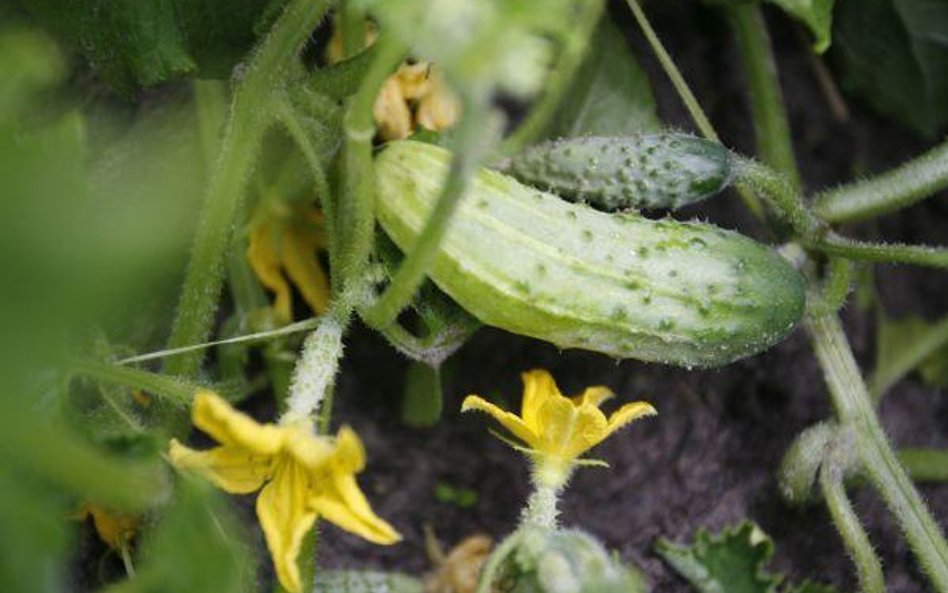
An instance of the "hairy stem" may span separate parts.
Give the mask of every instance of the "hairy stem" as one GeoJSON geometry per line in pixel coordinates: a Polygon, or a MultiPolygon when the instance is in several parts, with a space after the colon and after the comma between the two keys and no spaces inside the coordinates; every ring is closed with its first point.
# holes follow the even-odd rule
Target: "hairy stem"
{"type": "Polygon", "coordinates": [[[125,366],[100,361],[79,359],[72,362],[71,366],[73,371],[91,378],[107,383],[135,388],[157,396],[175,406],[182,407],[189,405],[195,393],[204,386],[171,376],[125,366]]]}
{"type": "Polygon", "coordinates": [[[850,222],[874,217],[906,207],[948,187],[948,140],[924,154],[898,167],[874,177],[822,192],[815,197],[813,207],[816,213],[826,221],[834,223],[850,222]]]}
{"type": "Polygon", "coordinates": [[[948,248],[917,245],[875,243],[853,240],[834,233],[827,233],[822,236],[808,241],[807,246],[825,253],[854,260],[883,263],[904,263],[937,268],[948,268],[948,248]]]}
{"type": "MultiPolygon", "coordinates": [[[[236,88],[230,114],[221,144],[218,159],[210,178],[168,346],[172,349],[206,341],[210,333],[224,274],[224,257],[232,236],[236,214],[245,194],[245,188],[260,138],[268,123],[267,113],[270,105],[271,94],[276,91],[289,66],[297,57],[298,49],[325,14],[330,4],[329,0],[293,0],[250,59],[243,78],[236,88]]],[[[165,371],[172,375],[193,376],[197,374],[203,356],[199,350],[168,360],[165,371]]]]}
{"type": "Polygon", "coordinates": [[[727,12],[736,37],[743,68],[747,80],[753,119],[755,126],[757,150],[762,160],[786,176],[794,187],[799,187],[801,183],[791,141],[791,136],[767,28],[759,6],[755,3],[736,3],[728,5],[727,12]]]}
{"type": "Polygon", "coordinates": [[[821,469],[819,480],[822,492],[834,523],[856,567],[860,593],[883,593],[885,589],[885,582],[880,562],[867,535],[853,509],[844,489],[842,475],[829,464],[824,464],[821,469]]]}
{"type": "Polygon", "coordinates": [[[808,317],[806,327],[829,388],[830,395],[840,421],[854,428],[858,456],[867,476],[896,518],[921,566],[931,579],[937,591],[944,593],[948,592],[948,546],[939,528],[893,452],[877,418],[871,398],[865,386],[843,331],[835,314],[808,317]]]}
{"type": "Polygon", "coordinates": [[[364,268],[371,252],[375,222],[374,214],[375,186],[372,157],[372,139],[375,134],[373,108],[379,91],[387,78],[404,57],[405,49],[391,38],[381,35],[374,46],[375,52],[372,62],[355,95],[349,100],[344,118],[345,140],[341,157],[341,183],[338,218],[335,225],[341,234],[337,243],[340,254],[334,258],[340,270],[333,276],[342,279],[332,287],[336,293],[350,289],[354,283],[362,281],[364,268]]]}

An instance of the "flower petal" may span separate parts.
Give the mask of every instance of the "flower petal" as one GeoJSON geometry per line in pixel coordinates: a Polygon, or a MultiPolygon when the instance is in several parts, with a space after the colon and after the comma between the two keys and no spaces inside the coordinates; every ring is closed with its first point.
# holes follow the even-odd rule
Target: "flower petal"
{"type": "Polygon", "coordinates": [[[307,229],[290,226],[283,234],[281,257],[287,276],[299,290],[305,301],[314,313],[321,314],[327,310],[329,301],[329,282],[316,256],[316,241],[312,238],[305,236],[307,229]]]}
{"type": "Polygon", "coordinates": [[[284,588],[292,593],[300,593],[302,589],[300,573],[297,561],[302,545],[303,536],[312,528],[317,514],[306,504],[310,486],[309,474],[305,468],[291,459],[285,457],[276,469],[273,480],[261,491],[256,504],[256,511],[271,555],[278,580],[284,588]]]}
{"type": "Polygon", "coordinates": [[[543,427],[543,448],[537,448],[539,452],[557,458],[571,460],[597,444],[607,435],[607,421],[603,413],[596,407],[577,407],[568,398],[560,397],[547,400],[538,412],[537,422],[543,427]]]}
{"type": "Polygon", "coordinates": [[[284,429],[275,425],[258,423],[249,416],[236,410],[225,400],[213,392],[205,390],[196,394],[192,410],[192,418],[194,425],[222,444],[244,447],[251,453],[262,455],[273,455],[283,446],[284,429]]]}
{"type": "Polygon", "coordinates": [[[598,407],[603,402],[614,396],[614,394],[609,388],[602,386],[593,386],[585,389],[582,394],[571,398],[574,404],[578,406],[591,406],[598,407]]]}
{"type": "Polygon", "coordinates": [[[321,493],[310,499],[309,504],[320,516],[346,530],[376,544],[387,545],[393,544],[401,540],[400,534],[389,524],[374,513],[352,474],[333,472],[328,478],[331,483],[324,488],[316,487],[321,493]]]}
{"type": "Polygon", "coordinates": [[[331,460],[335,450],[327,437],[319,436],[314,433],[312,423],[308,420],[301,420],[281,427],[284,431],[284,449],[291,458],[309,470],[315,470],[331,460]]]}
{"type": "Polygon", "coordinates": [[[440,131],[451,126],[460,119],[461,109],[461,103],[456,94],[444,83],[442,77],[434,70],[431,76],[431,86],[429,91],[420,101],[417,108],[416,116],[417,124],[432,131],[440,131]]]}
{"type": "Polygon", "coordinates": [[[553,378],[547,371],[540,369],[535,369],[520,374],[524,385],[523,398],[521,410],[521,416],[524,424],[534,433],[539,434],[543,432],[543,427],[537,423],[539,409],[551,398],[563,397],[558,388],[553,378]]]}
{"type": "Polygon", "coordinates": [[[378,133],[383,140],[395,140],[407,137],[411,132],[411,114],[405,98],[402,93],[401,86],[396,76],[390,76],[385,82],[373,106],[373,115],[378,127],[378,133]]]}
{"type": "Polygon", "coordinates": [[[272,473],[272,457],[265,455],[257,455],[244,448],[232,446],[224,446],[205,451],[196,451],[182,445],[175,439],[171,440],[169,455],[172,462],[178,468],[196,470],[220,488],[230,493],[245,494],[258,490],[272,473]]]}
{"type": "Polygon", "coordinates": [[[468,395],[464,400],[462,404],[461,411],[477,410],[485,412],[492,416],[519,439],[534,449],[539,437],[516,415],[506,411],[476,395],[468,395]]]}
{"type": "Polygon", "coordinates": [[[275,293],[273,308],[276,316],[282,322],[289,322],[292,318],[292,304],[290,288],[282,273],[282,266],[279,253],[276,248],[276,243],[271,232],[272,228],[269,223],[264,222],[257,225],[251,230],[248,249],[246,255],[249,263],[258,279],[266,288],[275,293]]]}
{"type": "Polygon", "coordinates": [[[623,405],[611,415],[608,421],[607,431],[607,435],[627,424],[635,420],[646,416],[657,415],[657,411],[652,405],[647,402],[640,401],[623,405]]]}

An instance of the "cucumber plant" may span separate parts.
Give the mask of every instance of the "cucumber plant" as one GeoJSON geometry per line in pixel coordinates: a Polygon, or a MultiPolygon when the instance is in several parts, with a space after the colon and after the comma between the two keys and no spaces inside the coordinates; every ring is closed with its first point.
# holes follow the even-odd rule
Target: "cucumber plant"
{"type": "MultiPolygon", "coordinates": [[[[644,73],[626,46],[605,0],[307,0],[102,3],[93,10],[49,0],[18,0],[0,9],[0,185],[13,196],[3,201],[0,263],[11,297],[0,310],[0,503],[11,528],[0,543],[0,580],[15,590],[69,590],[73,572],[93,579],[94,545],[75,550],[64,518],[77,508],[90,517],[123,576],[100,570],[105,592],[202,589],[238,593],[260,588],[242,537],[210,487],[177,472],[193,468],[230,493],[260,492],[256,508],[280,591],[421,592],[425,581],[398,572],[330,571],[316,565],[316,520],[328,520],[377,545],[417,536],[403,516],[387,521],[373,512],[354,477],[370,460],[353,428],[329,432],[337,419],[333,404],[340,366],[356,318],[411,360],[404,417],[417,433],[446,418],[440,367],[485,324],[565,348],[678,367],[720,367],[769,350],[800,326],[809,339],[826,382],[833,415],[800,434],[780,467],[782,491],[790,503],[823,501],[854,563],[860,591],[883,592],[883,565],[849,498],[854,483],[877,489],[935,592],[948,593],[948,544],[906,470],[946,458],[921,449],[898,456],[888,441],[836,313],[846,302],[855,261],[948,267],[948,248],[852,240],[834,225],[896,211],[948,187],[946,143],[883,175],[805,197],[764,23],[756,2],[715,1],[733,29],[749,88],[759,161],[726,149],[636,0],[625,1],[702,136],[661,129],[644,73]],[[727,230],[712,221],[682,221],[680,208],[734,190],[759,222],[727,230]],[[439,121],[437,145],[408,140],[385,143],[375,133],[384,116],[396,118],[420,140],[438,132],[418,125],[439,121]],[[189,414],[220,445],[209,452],[185,448],[189,414]],[[301,295],[322,289],[329,309],[304,316],[301,295]],[[231,406],[246,401],[255,419],[231,406]],[[180,291],[160,287],[183,276],[180,291]]],[[[498,417],[533,463],[533,490],[516,527],[489,558],[482,545],[475,558],[480,590],[545,592],[648,591],[646,580],[587,531],[559,527],[557,502],[575,467],[603,464],[582,454],[632,419],[656,413],[647,402],[626,403],[608,417],[598,407],[611,393],[600,385],[567,399],[542,371],[531,371],[520,417],[476,396],[463,405],[498,417]]],[[[948,335],[940,324],[876,373],[876,396],[920,363],[938,370],[948,335]]],[[[832,2],[769,0],[809,26],[821,49],[830,43],[832,2]]],[[[943,12],[934,8],[923,18],[904,2],[913,39],[930,39],[943,12]]],[[[384,414],[351,401],[360,429],[384,414]]],[[[891,0],[874,0],[869,15],[884,12],[891,0]]],[[[935,64],[935,43],[918,59],[935,64]]]]}

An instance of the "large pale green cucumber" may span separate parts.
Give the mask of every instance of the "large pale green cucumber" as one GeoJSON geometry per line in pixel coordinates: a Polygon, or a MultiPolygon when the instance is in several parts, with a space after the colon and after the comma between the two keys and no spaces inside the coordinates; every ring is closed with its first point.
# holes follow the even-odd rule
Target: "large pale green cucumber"
{"type": "Polygon", "coordinates": [[[730,184],[733,172],[733,157],[729,150],[717,143],[682,133],[661,133],[620,137],[577,137],[548,141],[531,147],[501,164],[502,170],[530,185],[546,190],[573,201],[581,201],[605,210],[636,209],[673,209],[702,200],[719,192],[730,184]]]}
{"type": "MultiPolygon", "coordinates": [[[[507,176],[484,168],[475,173],[439,248],[430,276],[441,289],[486,324],[548,341],[564,348],[582,348],[621,357],[691,366],[718,366],[761,351],[783,339],[803,314],[804,294],[800,275],[774,251],[744,236],[707,224],[648,219],[635,215],[610,215],[526,186],[507,176]]],[[[391,143],[376,159],[378,217],[384,229],[401,249],[410,250],[433,207],[448,172],[451,154],[441,147],[409,141],[391,143]]]]}

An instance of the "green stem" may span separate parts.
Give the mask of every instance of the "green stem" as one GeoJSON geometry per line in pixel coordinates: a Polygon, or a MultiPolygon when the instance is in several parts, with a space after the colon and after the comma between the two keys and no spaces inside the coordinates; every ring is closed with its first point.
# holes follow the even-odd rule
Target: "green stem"
{"type": "Polygon", "coordinates": [[[948,482],[948,450],[929,448],[904,448],[897,452],[898,457],[913,480],[924,482],[948,482]]]}
{"type": "Polygon", "coordinates": [[[755,3],[733,3],[728,5],[727,12],[736,37],[743,68],[747,80],[753,119],[755,126],[757,148],[761,159],[786,176],[792,185],[797,188],[801,186],[796,160],[794,156],[789,127],[768,32],[759,5],[755,3]]]}
{"type": "Polygon", "coordinates": [[[822,192],[815,197],[813,207],[816,213],[826,221],[834,223],[850,222],[874,217],[906,207],[948,187],[948,140],[924,154],[898,167],[874,177],[822,192]]]}
{"type": "Polygon", "coordinates": [[[556,66],[549,75],[544,87],[544,92],[521,124],[504,142],[500,150],[501,155],[515,154],[535,140],[544,132],[557,109],[577,69],[580,65],[587,49],[589,40],[603,12],[604,4],[601,0],[586,0],[578,5],[579,15],[575,17],[575,25],[570,35],[566,38],[556,66]]]}
{"type": "Polygon", "coordinates": [[[277,103],[277,117],[295,143],[306,161],[313,179],[316,193],[319,197],[329,244],[329,258],[331,279],[332,283],[338,282],[337,274],[338,240],[338,231],[336,227],[336,203],[331,191],[327,177],[316,150],[301,122],[297,113],[288,101],[284,100],[277,103]]]}
{"type": "Polygon", "coordinates": [[[106,383],[132,387],[157,396],[177,407],[185,407],[189,405],[196,392],[205,387],[176,377],[120,365],[92,360],[80,360],[71,362],[71,368],[75,372],[106,383]]]}
{"type": "Polygon", "coordinates": [[[559,488],[552,486],[534,478],[534,489],[523,511],[520,526],[533,526],[552,529],[557,527],[559,488]]]}
{"type": "Polygon", "coordinates": [[[886,589],[881,564],[864,529],[854,511],[846,494],[841,473],[835,470],[829,462],[821,467],[819,480],[824,498],[834,523],[856,567],[860,593],[882,593],[886,589]]]}
{"type": "MultiPolygon", "coordinates": [[[[224,274],[224,259],[236,222],[235,217],[245,193],[245,188],[262,133],[269,122],[267,117],[272,93],[278,90],[292,60],[296,60],[298,49],[325,14],[330,4],[330,0],[293,0],[250,59],[242,80],[236,88],[230,115],[221,144],[219,157],[210,178],[168,346],[174,348],[206,341],[210,333],[224,274]]],[[[193,352],[168,361],[165,371],[172,375],[193,376],[198,372],[202,357],[200,352],[193,352]]]]}
{"type": "Polygon", "coordinates": [[[223,82],[208,80],[196,80],[193,84],[193,88],[198,118],[199,135],[205,173],[209,174],[213,169],[215,159],[219,148],[218,143],[226,116],[227,90],[223,82]]]}
{"type": "Polygon", "coordinates": [[[948,345],[948,316],[928,328],[924,335],[894,353],[893,359],[887,361],[883,368],[878,369],[870,381],[870,390],[875,401],[879,400],[893,385],[935,353],[948,345]],[[882,369],[885,373],[879,373],[882,369]]]}
{"type": "MultiPolygon", "coordinates": [[[[636,0],[626,0],[634,17],[665,72],[685,105],[694,123],[705,138],[720,143],[720,139],[710,121],[676,65],[652,27],[647,17],[636,0]]],[[[763,210],[756,196],[741,184],[737,183],[737,191],[748,208],[757,218],[762,218],[763,210]]]]}
{"type": "Polygon", "coordinates": [[[423,228],[386,289],[374,305],[362,312],[363,319],[372,327],[381,329],[391,325],[424,280],[426,274],[437,253],[437,248],[448,227],[449,223],[459,204],[461,196],[478,161],[482,139],[485,133],[484,118],[486,110],[470,101],[465,101],[463,118],[456,127],[452,147],[454,154],[448,175],[436,204],[423,228]]]}
{"type": "Polygon", "coordinates": [[[338,217],[335,227],[342,233],[337,242],[340,253],[335,259],[339,268],[338,278],[343,279],[332,287],[335,294],[344,292],[363,279],[363,271],[371,253],[375,223],[374,213],[375,183],[372,156],[372,139],[375,134],[373,107],[379,92],[386,79],[405,56],[406,50],[391,38],[381,35],[375,44],[373,60],[357,92],[349,100],[344,118],[345,141],[341,158],[341,186],[338,217]]]}
{"type": "Polygon", "coordinates": [[[937,268],[948,268],[948,248],[917,245],[873,243],[854,240],[832,233],[827,233],[822,236],[806,242],[806,246],[828,254],[847,258],[852,260],[885,263],[904,263],[937,268]]]}
{"type": "Polygon", "coordinates": [[[478,586],[475,593],[490,593],[495,590],[493,586],[494,580],[503,563],[514,551],[522,538],[523,532],[518,530],[506,537],[503,542],[495,548],[484,565],[480,572],[478,586]]]}
{"type": "Polygon", "coordinates": [[[836,315],[823,315],[808,318],[805,325],[825,376],[831,398],[841,423],[845,423],[854,428],[857,452],[866,474],[898,521],[913,552],[939,592],[948,593],[948,547],[940,530],[892,450],[875,414],[873,405],[836,315]]]}

